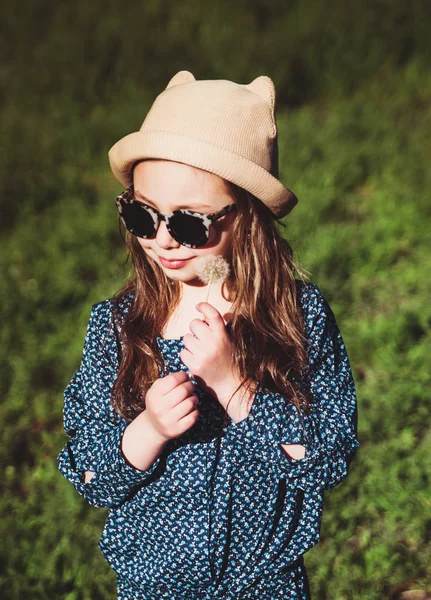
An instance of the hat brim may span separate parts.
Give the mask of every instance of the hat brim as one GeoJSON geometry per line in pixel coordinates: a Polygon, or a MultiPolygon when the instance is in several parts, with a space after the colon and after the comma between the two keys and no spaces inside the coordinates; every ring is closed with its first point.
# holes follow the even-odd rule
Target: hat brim
{"type": "Polygon", "coordinates": [[[179,134],[161,131],[139,131],[128,135],[117,142],[109,151],[109,162],[114,175],[126,188],[133,184],[133,166],[138,160],[153,159],[163,159],[187,164],[213,173],[245,189],[262,201],[271,211],[276,218],[281,218],[287,215],[298,202],[296,195],[265,169],[244,157],[208,143],[204,141],[179,134]]]}

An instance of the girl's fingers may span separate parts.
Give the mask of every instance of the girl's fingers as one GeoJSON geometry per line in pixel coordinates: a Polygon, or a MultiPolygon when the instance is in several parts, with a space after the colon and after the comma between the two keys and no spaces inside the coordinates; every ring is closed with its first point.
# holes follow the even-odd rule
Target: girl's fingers
{"type": "Polygon", "coordinates": [[[157,379],[154,383],[152,387],[154,387],[158,394],[162,396],[166,395],[183,383],[190,382],[189,374],[183,371],[178,371],[173,373],[169,374],[164,377],[157,379]]]}
{"type": "Polygon", "coordinates": [[[207,333],[211,331],[209,325],[205,322],[200,319],[195,319],[189,324],[189,328],[192,334],[199,340],[204,338],[207,333]]]}
{"type": "Polygon", "coordinates": [[[195,409],[179,420],[179,424],[184,428],[184,431],[186,431],[192,427],[197,421],[199,416],[199,410],[195,409]]]}
{"type": "Polygon", "coordinates": [[[207,323],[207,326],[202,320],[201,322],[203,327],[209,326],[210,330],[216,333],[220,333],[225,332],[226,327],[223,319],[221,314],[215,307],[210,304],[206,302],[201,302],[196,305],[196,309],[203,315],[207,323]]]}
{"type": "Polygon", "coordinates": [[[190,380],[170,392],[169,396],[172,403],[171,406],[175,406],[181,403],[182,401],[191,396],[194,395],[195,389],[194,385],[190,380]]]}
{"type": "Polygon", "coordinates": [[[184,417],[196,409],[198,404],[198,400],[197,396],[193,395],[187,397],[177,404],[172,408],[172,414],[174,418],[178,420],[184,417]]]}
{"type": "Polygon", "coordinates": [[[191,334],[186,334],[183,338],[183,342],[185,349],[189,351],[192,354],[196,353],[198,350],[199,341],[198,337],[191,334]]]}

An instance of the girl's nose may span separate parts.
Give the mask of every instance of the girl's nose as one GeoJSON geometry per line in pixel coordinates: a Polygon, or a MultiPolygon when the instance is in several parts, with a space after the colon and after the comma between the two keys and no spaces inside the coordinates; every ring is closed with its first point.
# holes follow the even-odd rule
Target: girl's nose
{"type": "Polygon", "coordinates": [[[166,249],[169,248],[176,248],[181,246],[170,234],[168,230],[164,221],[160,220],[156,234],[156,241],[159,246],[166,249]]]}

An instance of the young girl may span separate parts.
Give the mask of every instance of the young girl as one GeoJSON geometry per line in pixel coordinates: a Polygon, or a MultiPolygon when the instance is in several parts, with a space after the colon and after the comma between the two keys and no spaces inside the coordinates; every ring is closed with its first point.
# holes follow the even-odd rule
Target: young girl
{"type": "Polygon", "coordinates": [[[342,481],[357,447],[355,389],[346,350],[334,315],[316,284],[295,278],[292,249],[275,226],[297,204],[297,197],[278,180],[274,83],[262,75],[246,86],[223,80],[196,81],[190,72],[177,73],[155,101],[139,132],[132,133],[115,144],[108,155],[113,173],[127,189],[116,200],[135,276],[116,296],[92,306],[81,364],[65,392],[65,429],[70,439],[59,456],[59,470],[92,505],[110,509],[99,547],[116,572],[120,600],[306,599],[310,597],[302,555],[318,542],[324,491],[342,481]],[[216,257],[229,267],[224,279],[206,285],[199,276],[203,258],[216,257]]]}

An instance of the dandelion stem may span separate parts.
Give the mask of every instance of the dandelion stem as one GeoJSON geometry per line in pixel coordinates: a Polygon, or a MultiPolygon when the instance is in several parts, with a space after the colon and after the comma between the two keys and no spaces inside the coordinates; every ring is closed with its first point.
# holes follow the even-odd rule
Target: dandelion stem
{"type": "Polygon", "coordinates": [[[208,302],[209,298],[210,289],[212,281],[211,280],[208,284],[206,298],[205,302],[208,302]]]}

